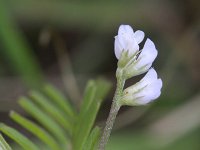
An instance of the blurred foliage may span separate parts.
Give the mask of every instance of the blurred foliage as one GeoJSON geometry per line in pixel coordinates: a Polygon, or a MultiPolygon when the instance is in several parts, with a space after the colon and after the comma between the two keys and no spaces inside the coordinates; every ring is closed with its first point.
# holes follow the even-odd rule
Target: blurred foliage
{"type": "MultiPolygon", "coordinates": [[[[159,52],[158,57],[154,65],[164,82],[164,87],[161,97],[153,104],[144,108],[130,108],[124,107],[120,113],[115,128],[122,127],[122,125],[128,127],[118,132],[114,133],[107,148],[110,149],[160,149],[166,150],[169,149],[189,149],[200,150],[199,137],[199,132],[200,121],[198,116],[200,104],[199,92],[200,78],[199,60],[200,52],[199,36],[200,26],[200,1],[196,0],[152,0],[132,1],[128,0],[122,1],[78,1],[61,0],[57,1],[49,0],[44,1],[6,0],[0,0],[0,98],[0,122],[5,121],[11,124],[6,115],[11,108],[21,110],[17,107],[15,99],[21,95],[25,95],[26,89],[18,79],[22,79],[27,87],[34,88],[36,92],[30,93],[29,104],[32,108],[32,103],[41,108],[52,117],[56,118],[55,122],[65,130],[71,128],[71,126],[63,115],[57,115],[62,113],[59,110],[66,109],[63,100],[56,104],[61,109],[57,110],[51,103],[45,103],[50,100],[43,97],[44,91],[40,92],[45,79],[48,80],[56,85],[65,92],[75,107],[74,110],[79,110],[81,103],[81,94],[88,79],[99,75],[108,77],[114,84],[115,78],[116,61],[113,51],[113,38],[120,24],[130,24],[136,29],[142,30],[146,33],[146,37],[150,37],[155,43],[159,52]],[[58,76],[62,76],[61,80],[58,76]]],[[[95,144],[90,140],[98,137],[99,128],[94,128],[93,132],[86,130],[83,132],[79,132],[77,127],[75,134],[87,135],[89,139],[78,139],[74,142],[82,145],[85,140],[86,146],[95,144]]],[[[106,118],[110,105],[110,101],[105,101],[96,121],[101,125],[101,119],[106,118]]],[[[50,89],[46,89],[50,95],[52,101],[56,98],[55,92],[50,89]]],[[[0,135],[1,146],[6,147],[8,146],[0,135]]],[[[128,81],[126,86],[138,81],[136,78],[128,81]]],[[[81,112],[80,118],[84,117],[88,112],[81,112]]],[[[88,124],[83,127],[90,129],[91,124],[88,124]]],[[[63,113],[74,115],[69,110],[63,113]]],[[[13,113],[15,117],[19,117],[18,114],[13,113]]],[[[87,103],[92,103],[90,98],[87,103]]],[[[83,124],[79,119],[79,125],[83,124]]],[[[101,87],[99,91],[104,91],[101,87]]],[[[113,99],[111,94],[109,99],[113,99]]],[[[93,121],[93,116],[89,117],[93,121]]]]}
{"type": "MultiPolygon", "coordinates": [[[[10,114],[11,119],[20,125],[28,131],[35,137],[37,137],[39,141],[35,143],[15,129],[9,126],[2,123],[0,125],[0,131],[12,139],[25,150],[29,149],[32,150],[38,150],[42,148],[36,143],[43,143],[43,149],[62,150],[68,149],[81,150],[92,150],[96,149],[100,134],[100,128],[96,126],[93,128],[97,113],[101,104],[103,100],[107,94],[110,88],[109,82],[102,80],[95,81],[89,81],[84,95],[84,99],[79,112],[76,111],[72,106],[60,92],[50,85],[45,86],[44,93],[33,91],[30,94],[30,98],[24,97],[20,98],[19,101],[20,106],[33,118],[39,123],[35,123],[32,121],[13,111],[10,114]],[[101,92],[97,92],[102,88],[101,92]]],[[[1,136],[0,145],[2,150],[8,150],[10,149],[6,144],[3,138],[1,136]]]]}
{"type": "Polygon", "coordinates": [[[38,66],[33,54],[28,45],[19,31],[16,26],[12,19],[8,13],[7,8],[1,0],[0,3],[0,36],[6,49],[6,51],[1,51],[4,52],[6,56],[7,55],[9,60],[10,60],[13,67],[21,76],[26,82],[33,86],[37,86],[38,87],[42,77],[38,66]]]}

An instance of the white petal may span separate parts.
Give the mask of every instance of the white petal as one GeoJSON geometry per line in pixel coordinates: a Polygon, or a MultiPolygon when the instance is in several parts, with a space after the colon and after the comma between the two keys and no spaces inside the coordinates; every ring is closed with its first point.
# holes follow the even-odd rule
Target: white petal
{"type": "Polygon", "coordinates": [[[141,81],[144,82],[148,82],[148,84],[155,81],[156,79],[157,81],[157,71],[156,73],[155,69],[151,68],[144,77],[141,81]]]}
{"type": "Polygon", "coordinates": [[[147,73],[139,82],[134,85],[133,84],[133,88],[139,89],[143,88],[148,85],[157,80],[157,73],[152,67],[147,73]]]}
{"type": "Polygon", "coordinates": [[[155,81],[149,85],[139,92],[135,94],[136,102],[137,104],[142,105],[146,104],[156,99],[160,96],[161,92],[162,85],[162,81],[163,80],[159,79],[155,81]]]}
{"type": "Polygon", "coordinates": [[[119,59],[120,56],[122,51],[124,50],[129,51],[129,55],[133,55],[134,54],[139,50],[139,46],[136,41],[134,35],[133,29],[128,25],[122,25],[119,27],[118,34],[115,38],[115,54],[118,59],[119,59]]]}
{"type": "Polygon", "coordinates": [[[136,42],[134,38],[133,37],[131,41],[129,41],[129,43],[127,45],[127,49],[129,52],[129,54],[130,56],[134,54],[138,51],[139,51],[139,46],[136,42]]]}
{"type": "Polygon", "coordinates": [[[143,31],[139,30],[137,30],[134,34],[134,36],[138,45],[139,44],[143,41],[145,35],[143,31]]]}
{"type": "Polygon", "coordinates": [[[117,58],[118,60],[120,57],[121,53],[123,49],[124,48],[120,45],[119,40],[117,35],[115,38],[114,47],[115,55],[117,58]]]}
{"type": "Polygon", "coordinates": [[[131,26],[127,25],[120,25],[118,32],[118,34],[133,34],[134,32],[131,26]]]}
{"type": "Polygon", "coordinates": [[[152,100],[156,99],[156,97],[157,99],[159,95],[160,97],[160,91],[162,86],[162,82],[161,79],[159,79],[155,81],[149,85],[143,90],[143,94],[145,94],[147,98],[147,99],[152,100]]]}
{"type": "Polygon", "coordinates": [[[137,62],[135,67],[139,69],[140,68],[146,66],[144,65],[152,64],[155,59],[157,56],[158,52],[156,48],[155,47],[154,43],[149,39],[147,39],[145,43],[144,47],[138,58],[138,62],[137,62]]]}
{"type": "Polygon", "coordinates": [[[143,105],[148,103],[156,99],[160,96],[161,92],[162,84],[162,80],[157,78],[157,73],[152,67],[148,72],[143,78],[143,79],[134,85],[124,90],[124,100],[126,105],[143,105]]]}

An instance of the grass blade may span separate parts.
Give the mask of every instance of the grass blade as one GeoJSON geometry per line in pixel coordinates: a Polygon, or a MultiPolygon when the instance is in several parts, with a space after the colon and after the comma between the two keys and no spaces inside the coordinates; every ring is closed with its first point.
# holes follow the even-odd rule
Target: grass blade
{"type": "Polygon", "coordinates": [[[17,143],[25,150],[40,150],[37,146],[26,137],[20,133],[16,130],[2,123],[0,125],[0,131],[1,131],[16,142],[17,143]]]}
{"type": "Polygon", "coordinates": [[[46,144],[47,144],[48,147],[53,150],[60,150],[60,149],[59,145],[58,145],[53,137],[47,132],[43,129],[31,121],[25,118],[19,114],[13,111],[10,113],[10,117],[16,122],[26,129],[30,132],[37,137],[46,144]]]}
{"type": "Polygon", "coordinates": [[[21,33],[20,31],[13,20],[13,19],[9,13],[10,13],[7,9],[6,3],[4,1],[0,0],[0,38],[2,41],[2,43],[6,49],[7,50],[2,51],[3,54],[8,58],[12,65],[12,66],[17,73],[21,75],[22,79],[31,86],[34,87],[40,87],[41,84],[43,80],[42,74],[39,66],[33,53],[24,37],[21,33]]]}

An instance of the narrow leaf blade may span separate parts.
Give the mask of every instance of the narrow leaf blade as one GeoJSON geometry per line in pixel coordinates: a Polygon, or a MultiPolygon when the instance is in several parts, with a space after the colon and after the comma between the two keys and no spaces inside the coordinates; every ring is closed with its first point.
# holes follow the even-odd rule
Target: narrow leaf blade
{"type": "Polygon", "coordinates": [[[100,78],[96,80],[97,87],[97,91],[98,91],[96,94],[96,98],[100,100],[104,100],[106,96],[109,92],[112,86],[111,82],[105,79],[100,78]]]}
{"type": "Polygon", "coordinates": [[[19,100],[19,102],[20,106],[33,117],[40,123],[53,135],[60,141],[58,142],[65,143],[67,142],[65,141],[69,141],[68,140],[63,129],[49,116],[41,110],[39,110],[41,109],[27,98],[23,97],[19,100]]]}
{"type": "Polygon", "coordinates": [[[61,110],[65,112],[66,116],[67,115],[73,119],[76,117],[76,112],[70,103],[61,92],[51,85],[49,84],[48,84],[44,87],[44,91],[45,93],[50,99],[51,100],[57,105],[59,106],[61,110]]]}
{"type": "Polygon", "coordinates": [[[55,142],[55,139],[47,132],[43,129],[31,121],[25,118],[19,114],[13,111],[10,113],[10,117],[16,122],[26,129],[41,140],[42,141],[49,147],[54,150],[60,150],[60,149],[59,145],[55,142]]]}
{"type": "Polygon", "coordinates": [[[93,80],[92,80],[88,81],[88,82],[85,89],[83,100],[80,110],[80,115],[83,114],[88,111],[89,108],[91,104],[94,99],[95,94],[97,89],[96,84],[97,83],[93,80]]]}
{"type": "Polygon", "coordinates": [[[1,134],[0,135],[0,150],[12,150],[8,143],[7,143],[1,134]]]}
{"type": "Polygon", "coordinates": [[[75,141],[74,146],[75,146],[75,150],[81,150],[83,148],[85,141],[86,143],[86,139],[87,139],[92,127],[93,127],[94,121],[95,123],[96,116],[100,107],[100,102],[93,102],[96,104],[92,104],[90,108],[90,111],[84,114],[83,116],[84,117],[79,120],[80,121],[79,126],[78,130],[79,128],[78,133],[75,137],[75,141]]]}
{"type": "Polygon", "coordinates": [[[62,111],[50,102],[45,96],[38,92],[34,91],[33,90],[30,94],[31,97],[33,101],[34,101],[44,110],[53,118],[63,127],[67,130],[66,131],[71,134],[72,128],[72,121],[64,115],[62,111]]]}
{"type": "Polygon", "coordinates": [[[101,130],[97,125],[91,132],[88,138],[87,139],[85,144],[83,150],[96,150],[96,146],[98,143],[98,141],[100,136],[100,132],[101,130]]]}
{"type": "Polygon", "coordinates": [[[25,150],[40,150],[35,144],[26,137],[13,128],[10,127],[2,123],[0,125],[0,131],[1,131],[16,142],[17,143],[25,150]]]}
{"type": "Polygon", "coordinates": [[[84,99],[78,119],[76,128],[74,136],[74,140],[75,150],[82,150],[83,147],[90,133],[93,126],[98,112],[103,99],[104,99],[109,90],[111,86],[110,87],[109,81],[107,84],[105,80],[98,80],[97,82],[95,81],[90,81],[87,85],[86,91],[84,95],[84,99]]]}

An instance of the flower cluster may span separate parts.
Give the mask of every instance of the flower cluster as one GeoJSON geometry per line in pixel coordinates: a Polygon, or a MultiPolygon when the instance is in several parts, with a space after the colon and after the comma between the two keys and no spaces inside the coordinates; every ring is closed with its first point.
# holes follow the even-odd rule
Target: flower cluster
{"type": "Polygon", "coordinates": [[[123,78],[127,79],[144,73],[148,71],[148,72],[141,81],[140,81],[134,85],[129,87],[123,91],[123,95],[120,103],[123,105],[129,105],[133,106],[138,105],[142,105],[146,104],[155,99],[159,97],[161,93],[162,84],[162,80],[158,79],[156,71],[152,68],[151,69],[152,64],[157,56],[158,52],[153,42],[148,38],[145,42],[144,46],[140,51],[139,44],[143,41],[144,37],[144,32],[139,30],[135,32],[133,30],[129,25],[121,25],[119,28],[117,37],[116,35],[115,38],[115,45],[114,43],[115,54],[118,60],[118,70],[123,73],[122,74],[123,78]]]}

